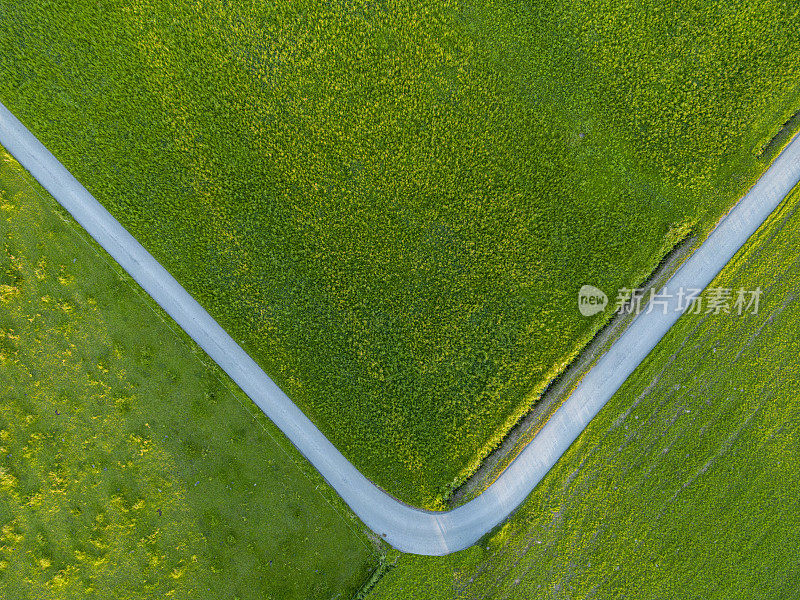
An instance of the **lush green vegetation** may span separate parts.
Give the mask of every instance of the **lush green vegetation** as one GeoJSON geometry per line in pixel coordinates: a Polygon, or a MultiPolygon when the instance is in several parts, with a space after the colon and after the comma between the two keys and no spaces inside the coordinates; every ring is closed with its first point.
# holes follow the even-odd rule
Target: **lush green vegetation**
{"type": "Polygon", "coordinates": [[[319,599],[351,597],[377,565],[377,551],[359,523],[287,441],[214,366],[205,366],[187,337],[172,332],[163,315],[94,248],[75,233],[77,225],[56,213],[54,201],[21,177],[22,170],[0,150],[0,597],[11,600],[172,598],[319,599]]]}
{"type": "Polygon", "coordinates": [[[800,569],[797,541],[800,536],[798,427],[800,420],[800,300],[798,296],[800,232],[799,191],[771,219],[711,286],[764,290],[759,315],[690,315],[681,319],[551,471],[514,517],[482,545],[444,558],[403,557],[378,585],[371,600],[478,598],[535,599],[633,598],[782,599],[799,595],[800,569]]]}
{"type": "Polygon", "coordinates": [[[586,282],[611,291],[642,279],[687,226],[703,231],[763,169],[755,154],[797,108],[800,53],[797,4],[780,1],[659,2],[514,0],[495,1],[307,0],[285,2],[1,0],[0,97],[207,308],[366,475],[404,500],[433,507],[472,469],[603,321],[583,319],[574,308],[574,294],[586,282]]]}

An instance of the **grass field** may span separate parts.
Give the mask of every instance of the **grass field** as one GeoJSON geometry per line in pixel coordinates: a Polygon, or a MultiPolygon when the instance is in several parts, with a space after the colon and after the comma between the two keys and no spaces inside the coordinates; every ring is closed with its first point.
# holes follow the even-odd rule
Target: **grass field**
{"type": "Polygon", "coordinates": [[[203,365],[198,351],[184,335],[173,332],[153,303],[139,296],[130,280],[117,274],[109,259],[76,233],[77,225],[57,211],[54,200],[22,178],[22,169],[0,150],[0,597],[10,600],[176,598],[285,599],[314,600],[351,597],[378,564],[378,552],[354,517],[287,441],[214,366],[203,365]]]}
{"type": "Polygon", "coordinates": [[[524,599],[700,598],[711,600],[794,598],[800,593],[800,514],[798,510],[800,406],[800,299],[797,292],[800,279],[800,191],[795,192],[711,286],[764,290],[758,315],[692,315],[683,317],[606,406],[507,524],[480,545],[442,559],[400,555],[397,566],[381,580],[369,600],[481,598],[524,599]]]}
{"type": "Polygon", "coordinates": [[[587,282],[610,291],[642,280],[674,242],[692,227],[701,234],[764,168],[755,155],[799,107],[800,49],[798,5],[777,0],[672,3],[506,1],[305,0],[269,3],[146,0],[89,2],[1,0],[0,98],[233,335],[359,469],[389,492],[413,504],[435,507],[471,471],[600,325],[603,318],[583,319],[574,308],[574,295],[587,282]]]}

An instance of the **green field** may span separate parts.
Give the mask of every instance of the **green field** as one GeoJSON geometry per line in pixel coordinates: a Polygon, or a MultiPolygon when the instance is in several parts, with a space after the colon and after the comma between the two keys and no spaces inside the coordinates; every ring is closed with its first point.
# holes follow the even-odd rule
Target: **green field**
{"type": "Polygon", "coordinates": [[[0,598],[9,600],[86,599],[203,598],[296,600],[349,599],[378,564],[378,552],[363,527],[279,432],[215,366],[203,365],[201,352],[141,293],[77,227],[44,192],[22,178],[22,169],[0,150],[0,598]]]}
{"type": "Polygon", "coordinates": [[[413,504],[436,507],[477,464],[602,323],[581,318],[575,309],[575,293],[587,282],[610,291],[642,281],[671,246],[692,227],[701,235],[765,167],[755,156],[800,104],[800,18],[796,4],[776,0],[664,3],[522,1],[301,0],[258,3],[148,0],[95,2],[3,0],[0,4],[0,98],[226,328],[360,470],[394,495],[413,504]]]}
{"type": "Polygon", "coordinates": [[[735,600],[796,598],[800,592],[800,514],[798,510],[800,410],[800,256],[800,191],[795,192],[711,286],[764,290],[759,314],[685,315],[592,422],[507,524],[481,545],[440,559],[401,555],[397,565],[380,582],[369,600],[520,599],[673,599],[735,600]]]}

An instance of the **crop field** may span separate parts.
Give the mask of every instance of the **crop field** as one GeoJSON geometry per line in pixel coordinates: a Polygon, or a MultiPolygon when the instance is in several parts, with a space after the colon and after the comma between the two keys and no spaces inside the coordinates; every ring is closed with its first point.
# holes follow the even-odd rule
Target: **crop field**
{"type": "Polygon", "coordinates": [[[585,319],[575,309],[574,296],[583,283],[614,290],[643,280],[671,246],[691,229],[702,234],[765,167],[757,157],[780,125],[800,108],[800,48],[798,4],[774,0],[673,3],[514,1],[313,0],[264,2],[134,0],[97,2],[0,0],[0,98],[215,317],[361,471],[392,494],[415,505],[440,508],[453,487],[466,477],[599,327],[604,317],[585,319]]]}
{"type": "Polygon", "coordinates": [[[798,508],[800,409],[800,256],[800,193],[799,189],[777,211],[710,287],[763,289],[759,314],[684,315],[561,459],[509,522],[478,546],[440,559],[402,555],[370,596],[370,600],[527,599],[701,598],[712,600],[786,599],[800,595],[800,512],[798,508]]]}
{"type": "Polygon", "coordinates": [[[57,209],[54,200],[21,176],[22,169],[0,149],[0,597],[8,600],[181,598],[298,599],[350,598],[378,564],[378,552],[361,525],[284,438],[214,366],[204,366],[187,336],[173,332],[152,303],[136,293],[132,282],[118,274],[107,256],[76,234],[77,225],[57,209]]]}

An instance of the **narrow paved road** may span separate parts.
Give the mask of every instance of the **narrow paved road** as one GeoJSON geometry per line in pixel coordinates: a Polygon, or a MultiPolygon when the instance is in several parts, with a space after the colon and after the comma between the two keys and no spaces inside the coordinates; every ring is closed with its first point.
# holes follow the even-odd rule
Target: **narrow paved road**
{"type": "MultiPolygon", "coordinates": [[[[443,555],[469,547],[511,513],[526,497],[679,317],[673,297],[666,315],[659,311],[639,315],[604,355],[521,454],[483,494],[468,503],[448,512],[433,512],[416,509],[396,501],[376,487],[355,468],[244,351],[178,283],[1,103],[0,108],[0,145],[4,146],[152,297],[177,322],[293,442],[365,524],[401,551],[427,555],[443,555]]],[[[723,267],[800,180],[800,138],[795,138],[773,165],[666,284],[666,289],[705,288],[723,267]]]]}

